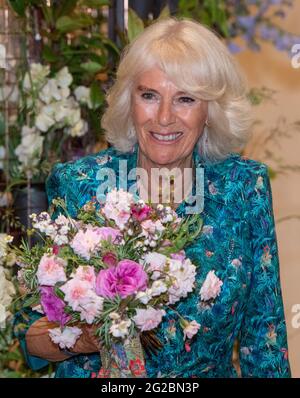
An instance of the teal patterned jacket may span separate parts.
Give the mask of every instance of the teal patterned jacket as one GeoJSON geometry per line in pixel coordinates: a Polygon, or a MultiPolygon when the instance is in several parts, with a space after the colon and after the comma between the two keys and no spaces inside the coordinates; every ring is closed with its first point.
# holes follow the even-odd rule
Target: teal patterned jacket
{"type": "MultiPolygon", "coordinates": [[[[156,332],[164,347],[154,356],[145,355],[148,377],[219,377],[230,378],[239,376],[232,362],[233,344],[238,338],[240,366],[242,377],[252,377],[283,378],[290,377],[286,328],[280,282],[278,252],[272,205],[272,197],[267,167],[263,164],[232,153],[226,159],[216,163],[203,162],[195,149],[193,158],[196,166],[204,169],[204,208],[202,214],[204,222],[203,232],[197,240],[185,250],[187,255],[197,267],[196,290],[173,307],[188,319],[197,321],[201,326],[198,332],[191,341],[183,342],[183,333],[174,310],[169,309],[156,332]],[[222,281],[221,292],[210,304],[201,301],[199,292],[207,275],[212,269],[222,281]]],[[[115,170],[119,187],[119,160],[128,160],[128,172],[137,165],[137,146],[129,153],[120,153],[113,148],[72,161],[56,165],[47,180],[46,187],[49,203],[56,197],[65,198],[69,212],[74,218],[79,208],[96,195],[99,184],[97,173],[103,167],[109,167],[115,170]]],[[[79,355],[56,364],[56,377],[72,377],[81,378],[96,377],[101,366],[99,355],[79,355]]],[[[46,360],[28,355],[26,347],[25,336],[29,326],[42,315],[31,310],[22,310],[15,316],[15,333],[18,337],[29,366],[37,370],[49,364],[46,360]]],[[[183,201],[175,211],[184,218],[187,204],[183,201]]],[[[134,180],[127,183],[129,188],[134,180]]]]}

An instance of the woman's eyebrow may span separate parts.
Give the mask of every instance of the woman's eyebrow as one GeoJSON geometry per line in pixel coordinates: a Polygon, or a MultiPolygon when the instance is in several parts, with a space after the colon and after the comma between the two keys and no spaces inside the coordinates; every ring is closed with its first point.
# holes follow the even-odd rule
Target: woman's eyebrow
{"type": "MultiPolygon", "coordinates": [[[[146,87],[148,86],[139,85],[137,88],[138,91],[142,91],[145,92],[143,91],[151,92],[161,95],[160,92],[152,88],[146,87]]],[[[179,91],[174,94],[176,95],[189,95],[185,92],[183,91],[179,91]]]]}

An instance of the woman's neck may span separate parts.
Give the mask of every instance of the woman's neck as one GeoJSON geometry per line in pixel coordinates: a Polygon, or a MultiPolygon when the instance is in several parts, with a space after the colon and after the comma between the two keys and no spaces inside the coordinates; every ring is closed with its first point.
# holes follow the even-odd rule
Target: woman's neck
{"type": "Polygon", "coordinates": [[[182,202],[192,189],[192,182],[194,177],[193,154],[186,158],[169,164],[164,164],[162,165],[155,163],[148,158],[139,150],[138,151],[137,167],[142,171],[139,173],[138,184],[140,197],[147,202],[151,202],[153,205],[160,203],[171,204],[174,209],[182,202]]]}

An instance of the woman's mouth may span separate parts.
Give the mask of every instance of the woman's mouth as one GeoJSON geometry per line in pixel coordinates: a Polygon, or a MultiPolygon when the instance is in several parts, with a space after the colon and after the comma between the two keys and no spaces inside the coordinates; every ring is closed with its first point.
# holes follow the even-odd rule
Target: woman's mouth
{"type": "Polygon", "coordinates": [[[173,142],[177,141],[183,134],[183,132],[176,132],[172,133],[164,134],[157,133],[150,131],[151,135],[154,139],[158,141],[167,143],[170,142],[170,143],[173,142]]]}

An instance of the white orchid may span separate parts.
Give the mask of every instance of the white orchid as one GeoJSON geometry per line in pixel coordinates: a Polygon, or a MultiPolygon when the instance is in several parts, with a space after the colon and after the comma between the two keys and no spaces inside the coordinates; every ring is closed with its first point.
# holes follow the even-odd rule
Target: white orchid
{"type": "Polygon", "coordinates": [[[92,100],[91,102],[90,93],[90,88],[83,86],[79,86],[74,90],[74,94],[78,102],[87,105],[89,109],[93,109],[92,100]]]}
{"type": "Polygon", "coordinates": [[[3,265],[3,262],[6,257],[7,257],[8,253],[8,243],[11,243],[13,239],[14,238],[10,235],[4,233],[0,233],[0,265],[3,265]]]}
{"type": "Polygon", "coordinates": [[[69,87],[73,80],[73,78],[71,74],[69,72],[67,67],[63,67],[56,75],[56,79],[58,86],[62,88],[66,88],[69,87]]]}
{"type": "Polygon", "coordinates": [[[43,65],[39,63],[32,63],[30,66],[30,74],[27,72],[25,75],[23,82],[23,88],[28,91],[31,90],[32,86],[36,89],[38,90],[39,89],[44,85],[46,81],[46,77],[49,75],[50,71],[50,66],[48,65],[43,65]]]}
{"type": "Polygon", "coordinates": [[[52,127],[55,123],[54,115],[55,111],[55,107],[51,104],[49,105],[43,106],[40,113],[38,114],[36,118],[35,123],[36,128],[43,132],[47,132],[51,126],[52,127]]]}
{"type": "Polygon", "coordinates": [[[6,327],[5,326],[5,322],[6,320],[10,314],[11,313],[7,310],[12,301],[13,297],[15,293],[15,289],[13,283],[8,280],[7,277],[5,270],[1,265],[0,267],[0,328],[6,327]]]}
{"type": "Polygon", "coordinates": [[[70,89],[67,87],[59,87],[58,83],[56,79],[49,79],[48,81],[43,87],[39,94],[39,96],[40,100],[41,100],[47,104],[49,104],[54,100],[59,101],[63,99],[68,98],[70,94],[70,89]]]}
{"type": "Polygon", "coordinates": [[[32,132],[26,134],[22,136],[21,142],[15,150],[15,154],[16,154],[21,164],[21,169],[26,170],[24,169],[32,168],[38,165],[41,157],[43,146],[44,137],[40,136],[39,132],[32,132]]]}
{"type": "Polygon", "coordinates": [[[75,137],[79,137],[85,135],[88,130],[88,126],[87,122],[82,119],[80,119],[75,125],[67,129],[67,132],[70,136],[75,137]]]}

